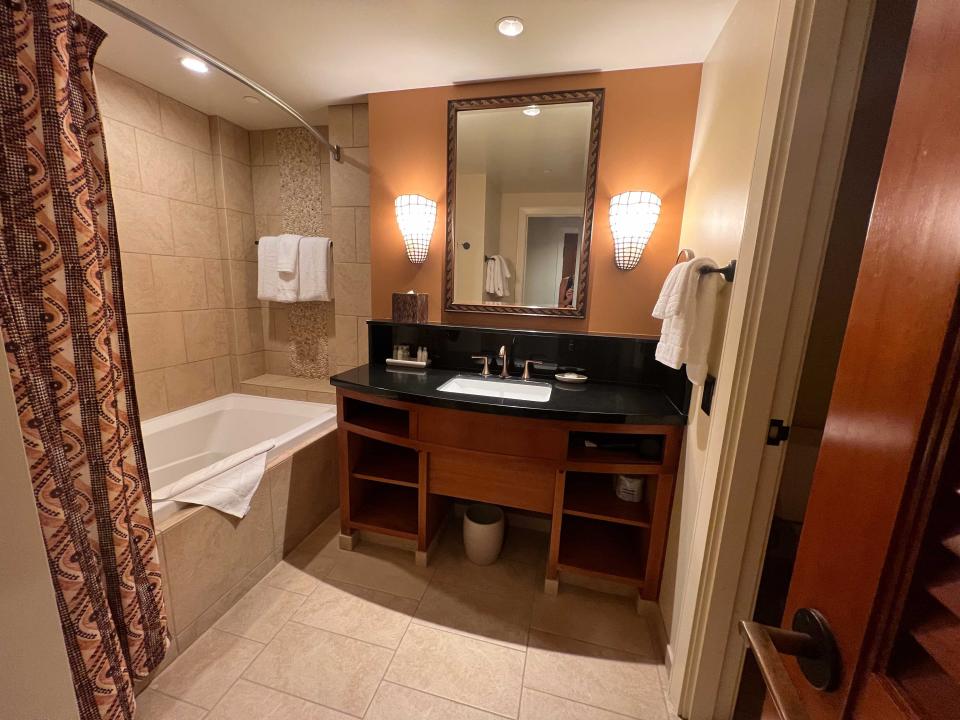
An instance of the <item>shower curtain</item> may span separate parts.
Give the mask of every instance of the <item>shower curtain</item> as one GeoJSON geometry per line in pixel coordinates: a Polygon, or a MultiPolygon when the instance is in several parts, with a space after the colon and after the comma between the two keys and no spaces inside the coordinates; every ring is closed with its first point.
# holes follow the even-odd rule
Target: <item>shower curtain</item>
{"type": "Polygon", "coordinates": [[[150,505],[150,493],[138,417],[121,285],[118,244],[101,123],[92,73],[93,59],[104,32],[73,13],[67,0],[12,0],[0,2],[0,299],[3,340],[81,720],[133,720],[135,709],[132,681],[160,665],[168,643],[157,547],[150,505]]]}

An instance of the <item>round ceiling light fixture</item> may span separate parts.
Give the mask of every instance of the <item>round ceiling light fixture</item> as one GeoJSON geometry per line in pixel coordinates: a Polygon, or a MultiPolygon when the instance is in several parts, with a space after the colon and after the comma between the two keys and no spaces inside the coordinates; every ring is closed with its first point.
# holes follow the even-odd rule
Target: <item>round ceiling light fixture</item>
{"type": "Polygon", "coordinates": [[[523,22],[521,18],[514,16],[501,17],[497,22],[497,28],[500,34],[509,37],[514,37],[518,36],[523,32],[524,28],[523,22]]]}
{"type": "Polygon", "coordinates": [[[541,112],[541,108],[536,105],[531,105],[524,108],[522,112],[525,116],[532,117],[538,116],[541,112]]]}
{"type": "Polygon", "coordinates": [[[197,58],[190,56],[180,58],[180,64],[185,68],[195,73],[201,74],[205,74],[209,72],[209,66],[203,61],[197,58]]]}
{"type": "Polygon", "coordinates": [[[244,101],[250,104],[260,104],[260,98],[252,95],[247,95],[242,97],[244,101]]]}

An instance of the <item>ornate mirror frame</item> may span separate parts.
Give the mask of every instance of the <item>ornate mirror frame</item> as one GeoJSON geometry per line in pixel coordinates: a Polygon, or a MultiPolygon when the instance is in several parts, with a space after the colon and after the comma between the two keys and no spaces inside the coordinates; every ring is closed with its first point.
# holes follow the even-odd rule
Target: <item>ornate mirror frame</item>
{"type": "Polygon", "coordinates": [[[515,315],[584,318],[586,313],[589,260],[593,221],[602,120],[604,92],[603,88],[530,94],[450,100],[448,106],[446,217],[445,296],[444,307],[446,311],[459,312],[499,313],[515,315]],[[592,102],[592,111],[586,170],[586,183],[584,199],[584,215],[575,306],[571,308],[551,307],[530,307],[519,305],[493,305],[456,303],[454,299],[455,227],[457,141],[457,115],[459,111],[523,106],[573,103],[574,102],[592,102]]]}

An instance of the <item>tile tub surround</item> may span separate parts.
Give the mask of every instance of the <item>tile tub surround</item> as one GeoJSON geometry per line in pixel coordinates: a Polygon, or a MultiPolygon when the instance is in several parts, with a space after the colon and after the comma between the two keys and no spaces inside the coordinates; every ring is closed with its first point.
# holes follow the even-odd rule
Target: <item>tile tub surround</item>
{"type": "Polygon", "coordinates": [[[268,468],[253,499],[250,512],[241,520],[204,506],[182,509],[158,526],[161,548],[168,614],[171,619],[175,653],[181,653],[210,628],[262,579],[273,571],[286,552],[296,547],[338,506],[336,429],[306,444],[277,457],[268,468]]]}
{"type": "Polygon", "coordinates": [[[447,720],[564,720],[663,720],[670,719],[661,683],[662,667],[651,624],[657,622],[655,605],[643,606],[652,614],[638,615],[633,601],[572,587],[551,598],[538,591],[547,539],[545,532],[510,529],[504,555],[495,565],[480,569],[465,558],[459,538],[460,526],[451,522],[440,542],[438,561],[428,569],[412,566],[406,552],[363,542],[353,553],[338,549],[339,518],[334,513],[156,679],[140,709],[139,719],[264,717],[269,719],[344,720],[357,717],[372,720],[442,719],[447,720]]]}

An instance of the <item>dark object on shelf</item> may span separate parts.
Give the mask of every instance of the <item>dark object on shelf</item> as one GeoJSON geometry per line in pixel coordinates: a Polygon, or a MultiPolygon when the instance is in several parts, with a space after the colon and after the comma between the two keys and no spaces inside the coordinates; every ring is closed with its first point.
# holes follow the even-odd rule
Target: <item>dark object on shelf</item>
{"type": "Polygon", "coordinates": [[[404,323],[425,323],[428,319],[428,293],[392,293],[392,321],[404,323]]]}
{"type": "Polygon", "coordinates": [[[716,378],[708,373],[704,382],[701,400],[701,410],[709,417],[712,407],[712,403],[716,382],[716,378]]]}

